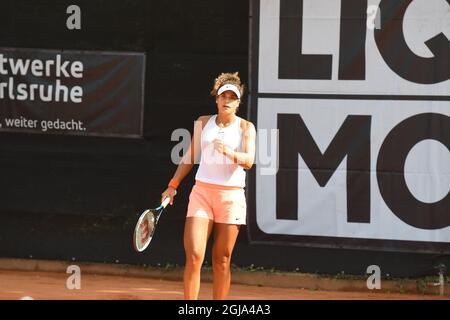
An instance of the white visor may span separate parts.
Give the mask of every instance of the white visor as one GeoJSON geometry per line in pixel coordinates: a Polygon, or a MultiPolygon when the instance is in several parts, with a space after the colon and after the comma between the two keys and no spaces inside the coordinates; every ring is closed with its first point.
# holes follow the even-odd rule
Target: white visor
{"type": "Polygon", "coordinates": [[[238,88],[234,85],[230,84],[226,84],[219,88],[218,92],[217,90],[217,95],[219,95],[226,91],[231,91],[235,93],[239,100],[240,98],[240,92],[238,88]]]}

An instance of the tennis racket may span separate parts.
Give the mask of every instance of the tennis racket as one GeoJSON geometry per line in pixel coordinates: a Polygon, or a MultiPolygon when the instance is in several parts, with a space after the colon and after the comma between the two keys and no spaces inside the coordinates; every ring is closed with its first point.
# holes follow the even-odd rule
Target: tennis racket
{"type": "Polygon", "coordinates": [[[170,201],[170,197],[167,197],[161,204],[159,207],[152,209],[148,209],[143,212],[140,216],[136,224],[134,231],[133,240],[133,244],[134,248],[137,252],[141,252],[145,250],[149,245],[152,239],[155,232],[156,226],[163,210],[167,206],[170,201]]]}

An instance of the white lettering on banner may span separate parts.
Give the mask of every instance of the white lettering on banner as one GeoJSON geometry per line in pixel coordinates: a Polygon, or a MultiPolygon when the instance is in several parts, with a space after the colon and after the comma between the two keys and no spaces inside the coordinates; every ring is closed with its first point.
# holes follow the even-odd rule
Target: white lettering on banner
{"type": "Polygon", "coordinates": [[[26,76],[29,74],[36,77],[47,77],[68,78],[72,77],[78,79],[83,77],[83,63],[79,61],[71,61],[63,60],[60,54],[56,55],[54,60],[48,60],[12,58],[8,58],[2,53],[0,56],[0,74],[4,76],[9,76],[6,81],[0,83],[0,99],[4,99],[24,101],[24,100],[50,102],[65,102],[82,103],[83,93],[83,88],[79,86],[70,87],[63,85],[60,79],[56,79],[54,83],[45,82],[37,84],[33,83],[20,83],[15,76],[26,76]]]}
{"type": "MultiPolygon", "coordinates": [[[[28,119],[22,116],[19,118],[5,118],[4,121],[5,128],[35,129],[39,129],[43,132],[50,130],[73,131],[85,131],[86,129],[83,125],[83,121],[72,119],[68,121],[64,121],[59,119],[53,120],[41,120],[39,123],[38,120],[32,119],[28,119]]],[[[0,128],[4,126],[0,122],[0,128]]]]}
{"type": "Polygon", "coordinates": [[[83,67],[83,63],[79,61],[75,61],[71,62],[66,60],[62,60],[61,55],[57,54],[54,60],[47,60],[43,61],[38,59],[7,58],[4,54],[0,54],[0,74],[5,75],[26,75],[31,68],[31,73],[35,76],[42,77],[40,76],[50,77],[54,76],[59,77],[63,76],[66,77],[74,77],[78,78],[82,77],[83,67]],[[45,65],[45,73],[43,70],[45,65]]]}

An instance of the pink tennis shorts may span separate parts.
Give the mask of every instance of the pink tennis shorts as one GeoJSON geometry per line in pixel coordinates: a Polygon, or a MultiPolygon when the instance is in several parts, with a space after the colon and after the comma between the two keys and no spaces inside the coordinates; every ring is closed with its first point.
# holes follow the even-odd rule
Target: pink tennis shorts
{"type": "Polygon", "coordinates": [[[197,180],[189,196],[189,201],[187,213],[187,217],[197,217],[206,218],[212,220],[216,223],[235,224],[243,225],[246,224],[246,202],[244,189],[239,187],[231,187],[206,183],[197,180]]]}

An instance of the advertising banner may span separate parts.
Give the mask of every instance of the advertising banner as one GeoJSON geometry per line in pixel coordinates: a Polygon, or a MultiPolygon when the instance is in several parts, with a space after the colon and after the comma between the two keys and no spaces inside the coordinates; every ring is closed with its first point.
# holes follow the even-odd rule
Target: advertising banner
{"type": "Polygon", "coordinates": [[[145,54],[135,53],[80,51],[66,51],[14,48],[0,48],[0,131],[40,133],[130,137],[142,137],[145,58],[145,54]]]}
{"type": "Polygon", "coordinates": [[[250,242],[326,247],[444,253],[450,253],[450,0],[254,0],[252,6],[250,65],[251,69],[251,117],[258,129],[257,166],[248,181],[250,242]]]}

